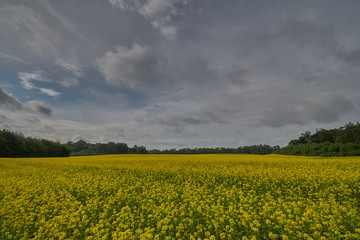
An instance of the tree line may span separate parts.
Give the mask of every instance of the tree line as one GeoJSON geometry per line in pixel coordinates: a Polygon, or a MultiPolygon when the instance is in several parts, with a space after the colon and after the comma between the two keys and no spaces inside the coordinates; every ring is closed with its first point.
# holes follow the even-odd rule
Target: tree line
{"type": "Polygon", "coordinates": [[[235,148],[193,148],[171,149],[167,149],[163,150],[153,149],[149,150],[145,147],[136,145],[132,147],[128,147],[127,143],[118,143],[110,142],[106,144],[104,143],[95,143],[97,144],[88,143],[83,140],[80,140],[76,142],[68,142],[65,144],[71,151],[71,155],[89,155],[112,154],[147,154],[145,153],[154,154],[211,154],[223,153],[242,154],[269,154],[280,149],[280,146],[258,145],[246,146],[235,148]]]}
{"type": "Polygon", "coordinates": [[[16,132],[12,132],[8,130],[0,130],[0,157],[67,157],[70,153],[70,149],[63,145],[57,142],[50,141],[45,139],[37,139],[29,137],[25,137],[20,133],[16,132]]]}
{"type": "Polygon", "coordinates": [[[339,128],[326,130],[327,129],[317,129],[315,133],[313,134],[309,131],[302,133],[298,139],[291,140],[287,146],[276,151],[274,153],[292,155],[315,156],[360,156],[360,126],[359,121],[356,125],[350,122],[344,126],[339,128]]]}
{"type": "Polygon", "coordinates": [[[115,154],[185,154],[215,154],[219,153],[236,154],[270,154],[280,149],[280,146],[258,145],[246,146],[235,148],[188,148],[164,150],[153,149],[149,150],[142,146],[136,146],[130,147],[125,143],[117,143],[113,142],[92,144],[82,140],[75,142],[70,141],[65,144],[62,144],[44,139],[38,139],[30,137],[24,137],[24,135],[18,132],[12,132],[8,130],[0,130],[0,157],[66,157],[70,155],[77,156],[92,155],[115,154]]]}
{"type": "Polygon", "coordinates": [[[290,141],[287,147],[280,148],[279,146],[259,145],[243,146],[236,148],[195,148],[167,149],[163,150],[153,149],[149,150],[142,146],[136,146],[130,147],[125,143],[115,143],[113,142],[92,144],[82,140],[75,142],[70,141],[64,144],[43,139],[37,139],[29,137],[25,137],[20,133],[7,130],[0,130],[0,157],[65,157],[71,155],[91,155],[114,154],[144,154],[148,153],[155,154],[213,154],[221,153],[232,154],[269,154],[273,153],[291,155],[316,156],[360,156],[360,124],[349,123],[344,126],[336,129],[317,129],[314,134],[308,131],[301,134],[299,138],[290,141]]]}
{"type": "Polygon", "coordinates": [[[134,147],[129,148],[127,144],[125,143],[119,143],[109,142],[105,144],[106,143],[94,143],[96,144],[89,143],[83,140],[80,140],[76,142],[69,141],[64,145],[69,148],[71,151],[71,155],[77,156],[86,155],[92,155],[115,154],[141,154],[148,153],[147,149],[143,146],[139,146],[135,145],[134,147]]]}
{"type": "Polygon", "coordinates": [[[256,145],[246,146],[235,148],[192,148],[172,149],[168,150],[168,149],[163,150],[159,150],[155,149],[154,150],[150,150],[149,153],[158,154],[257,154],[261,155],[270,154],[280,149],[280,147],[278,146],[273,146],[265,145],[259,144],[261,145],[256,145]]]}

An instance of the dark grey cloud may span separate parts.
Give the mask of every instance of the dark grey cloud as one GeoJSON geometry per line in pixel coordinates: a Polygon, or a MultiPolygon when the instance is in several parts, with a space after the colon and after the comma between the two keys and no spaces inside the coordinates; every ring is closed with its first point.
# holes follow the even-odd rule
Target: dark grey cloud
{"type": "Polygon", "coordinates": [[[270,39],[274,41],[282,39],[298,46],[299,47],[303,47],[307,45],[314,44],[318,46],[327,47],[336,47],[335,41],[334,37],[336,32],[333,26],[329,24],[322,24],[314,20],[301,19],[297,18],[293,18],[289,17],[285,23],[281,25],[279,29],[273,33],[269,35],[270,39]]]}
{"type": "Polygon", "coordinates": [[[311,45],[315,45],[324,48],[331,46],[331,50],[335,50],[333,46],[337,45],[335,37],[336,31],[333,25],[321,23],[315,19],[305,19],[300,16],[286,16],[278,16],[283,19],[268,29],[260,28],[255,25],[250,28],[247,26],[232,26],[229,30],[227,35],[229,42],[238,46],[240,50],[247,52],[249,51],[264,50],[269,51],[274,49],[265,48],[274,45],[287,43],[299,48],[308,47],[311,45]]]}
{"type": "Polygon", "coordinates": [[[359,94],[360,32],[358,27],[360,2],[352,1],[322,0],[316,1],[242,1],[230,0],[226,2],[213,0],[200,1],[186,0],[93,0],[61,1],[39,0],[30,1],[14,0],[3,0],[0,4],[0,86],[6,90],[1,92],[0,114],[2,123],[28,134],[64,141],[70,140],[74,136],[81,136],[90,141],[121,141],[155,147],[205,145],[274,143],[286,144],[294,132],[305,131],[312,127],[340,127],[345,122],[358,120],[359,114],[355,109],[359,94]],[[122,129],[121,133],[110,129],[122,129]],[[11,90],[14,96],[4,91],[11,90]]]}
{"type": "Polygon", "coordinates": [[[222,117],[221,117],[217,111],[204,111],[196,113],[192,112],[184,112],[180,114],[166,114],[156,115],[139,118],[138,117],[137,121],[144,124],[152,124],[163,127],[169,129],[173,132],[178,133],[182,133],[188,130],[189,127],[196,126],[204,125],[221,124],[219,125],[227,124],[226,120],[222,117]]]}
{"type": "Polygon", "coordinates": [[[53,111],[52,107],[42,102],[37,100],[33,100],[33,101],[26,102],[26,104],[25,104],[27,107],[35,112],[39,113],[44,115],[51,116],[53,111]]]}
{"type": "Polygon", "coordinates": [[[12,122],[12,119],[10,119],[5,115],[0,114],[0,123],[1,129],[11,129],[11,126],[8,124],[12,122]]]}
{"type": "Polygon", "coordinates": [[[20,102],[20,101],[10,94],[7,93],[0,88],[0,107],[4,108],[11,111],[28,111],[41,114],[44,115],[51,116],[53,110],[52,107],[45,103],[41,101],[35,100],[27,102],[24,104],[20,102]]]}
{"type": "Polygon", "coordinates": [[[277,107],[266,112],[265,116],[260,120],[261,124],[272,127],[282,127],[293,124],[296,125],[303,125],[308,124],[312,122],[323,123],[329,123],[337,121],[347,113],[348,113],[354,109],[353,103],[346,98],[342,96],[337,94],[328,93],[324,93],[312,97],[304,101],[293,104],[286,104],[282,107],[277,107]]]}
{"type": "Polygon", "coordinates": [[[360,62],[360,49],[354,49],[352,50],[347,50],[339,51],[337,52],[340,59],[341,58],[347,63],[356,66],[356,67],[359,66],[360,62]]]}
{"type": "Polygon", "coordinates": [[[179,73],[179,77],[182,81],[187,82],[191,84],[193,83],[196,84],[209,84],[213,82],[217,79],[217,74],[215,70],[211,67],[209,63],[203,56],[197,56],[192,56],[184,59],[183,62],[182,66],[178,69],[179,73]]]}
{"type": "Polygon", "coordinates": [[[245,86],[247,84],[246,80],[247,76],[245,75],[249,72],[248,71],[239,66],[234,65],[230,71],[229,71],[227,75],[228,77],[234,84],[239,85],[245,86]]]}
{"type": "Polygon", "coordinates": [[[252,73],[248,75],[264,73],[267,77],[276,76],[276,81],[283,79],[288,82],[301,82],[308,83],[328,78],[351,66],[350,62],[357,62],[357,49],[350,51],[345,51],[347,45],[340,40],[338,31],[334,25],[311,19],[304,19],[299,16],[288,16],[277,24],[268,29],[249,28],[242,26],[231,27],[228,33],[229,48],[239,65],[252,73]]]}
{"type": "Polygon", "coordinates": [[[0,88],[0,106],[3,107],[4,107],[10,110],[22,110],[23,108],[23,106],[21,102],[13,96],[7,93],[0,88]]]}
{"type": "Polygon", "coordinates": [[[89,77],[89,72],[94,71],[94,64],[97,58],[102,57],[106,51],[120,45],[128,45],[136,39],[141,40],[143,34],[155,39],[147,28],[151,27],[151,23],[143,24],[145,20],[125,12],[112,10],[105,1],[103,4],[88,4],[84,7],[81,2],[76,2],[74,7],[68,3],[60,3],[41,0],[33,2],[5,1],[0,4],[0,26],[2,30],[0,34],[0,63],[6,62],[7,68],[11,68],[20,73],[41,73],[41,79],[46,80],[46,84],[39,84],[49,86],[54,83],[56,87],[38,87],[39,78],[32,79],[27,82],[32,84],[32,89],[53,97],[58,97],[62,87],[72,88],[84,83],[97,81],[99,83],[103,83],[103,78],[89,77]],[[98,14],[93,18],[94,11],[99,12],[103,11],[114,12],[111,19],[108,15],[98,14]],[[143,25],[135,31],[132,26],[128,25],[128,21],[137,26],[139,22],[143,25]],[[83,12],[81,16],[77,14],[73,15],[75,9],[79,9],[80,5],[83,12]],[[114,21],[121,31],[113,31],[114,21]],[[138,36],[128,36],[132,31],[138,36]]]}
{"type": "Polygon", "coordinates": [[[189,116],[155,116],[154,118],[149,121],[149,122],[159,126],[168,128],[177,133],[181,133],[185,131],[187,126],[194,125],[208,124],[210,122],[206,119],[203,119],[195,117],[189,116]]]}

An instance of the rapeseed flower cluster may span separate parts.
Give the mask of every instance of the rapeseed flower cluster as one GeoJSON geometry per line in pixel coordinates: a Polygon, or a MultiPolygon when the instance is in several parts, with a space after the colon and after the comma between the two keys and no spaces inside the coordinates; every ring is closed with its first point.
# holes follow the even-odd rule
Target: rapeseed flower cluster
{"type": "Polygon", "coordinates": [[[0,239],[158,239],[193,239],[198,240],[235,239],[360,239],[360,157],[336,158],[317,158],[274,155],[261,156],[249,155],[108,155],[102,156],[61,158],[0,159],[0,239]]]}

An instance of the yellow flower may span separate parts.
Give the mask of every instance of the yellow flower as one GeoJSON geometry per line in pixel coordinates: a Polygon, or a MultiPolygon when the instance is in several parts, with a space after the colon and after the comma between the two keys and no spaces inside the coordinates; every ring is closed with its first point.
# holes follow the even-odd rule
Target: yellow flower
{"type": "Polygon", "coordinates": [[[240,239],[244,237],[255,240],[260,230],[266,232],[268,239],[328,239],[341,238],[358,239],[360,234],[358,209],[353,203],[354,192],[358,187],[360,176],[360,157],[336,158],[317,158],[271,155],[150,155],[115,155],[60,158],[0,159],[0,196],[1,200],[0,215],[0,239],[11,239],[15,236],[38,239],[69,239],[73,238],[98,239],[112,238],[117,239],[240,239]],[[237,229],[246,229],[247,237],[237,229]]]}
{"type": "Polygon", "coordinates": [[[288,236],[284,234],[282,236],[282,240],[289,240],[288,236]]]}

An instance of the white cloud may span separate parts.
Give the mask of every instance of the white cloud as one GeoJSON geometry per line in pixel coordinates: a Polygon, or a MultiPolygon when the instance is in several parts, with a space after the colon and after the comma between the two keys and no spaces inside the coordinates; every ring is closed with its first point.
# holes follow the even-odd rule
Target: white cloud
{"type": "Polygon", "coordinates": [[[35,80],[38,81],[44,81],[42,76],[41,73],[42,72],[31,72],[33,73],[25,72],[19,72],[17,75],[20,80],[21,80],[21,84],[24,88],[29,90],[32,89],[37,89],[37,87],[31,81],[35,80]]]}
{"type": "Polygon", "coordinates": [[[110,4],[114,7],[136,11],[143,16],[149,19],[154,27],[158,29],[168,40],[172,42],[176,40],[177,34],[177,27],[169,25],[173,16],[176,16],[182,14],[182,11],[178,10],[182,7],[180,6],[185,6],[188,4],[188,0],[145,0],[141,1],[139,0],[135,1],[119,0],[108,0],[110,4]]]}
{"type": "Polygon", "coordinates": [[[120,8],[123,9],[127,9],[134,10],[139,7],[144,1],[136,0],[108,0],[110,4],[114,7],[120,8]]]}
{"type": "Polygon", "coordinates": [[[45,94],[52,97],[57,97],[61,95],[61,93],[56,91],[52,89],[44,88],[39,88],[40,91],[45,94]]]}
{"type": "Polygon", "coordinates": [[[174,8],[174,5],[178,2],[182,2],[184,1],[174,0],[108,0],[108,1],[112,6],[117,8],[133,10],[139,12],[141,15],[149,17],[154,17],[158,15],[168,11],[173,8],[174,8]]]}
{"type": "Polygon", "coordinates": [[[59,58],[55,60],[56,65],[60,66],[63,70],[65,70],[64,78],[62,80],[61,78],[60,85],[62,85],[64,87],[75,87],[79,85],[79,77],[80,79],[83,75],[83,69],[76,64],[72,63],[64,59],[59,59],[59,58]]]}
{"type": "Polygon", "coordinates": [[[168,40],[172,41],[172,42],[176,40],[177,35],[177,31],[176,27],[172,26],[162,26],[161,28],[160,26],[160,31],[168,40]]]}
{"type": "Polygon", "coordinates": [[[29,90],[34,89],[36,89],[45,94],[52,97],[58,97],[61,93],[56,91],[52,89],[44,88],[37,87],[32,81],[36,81],[49,82],[48,80],[44,78],[41,71],[37,71],[35,72],[18,72],[17,77],[21,80],[21,84],[24,88],[29,90]]]}
{"type": "Polygon", "coordinates": [[[154,27],[155,28],[159,29],[160,33],[164,35],[169,41],[173,42],[176,40],[177,34],[177,28],[174,26],[170,26],[167,24],[171,21],[171,17],[168,15],[164,15],[166,16],[163,16],[155,18],[155,20],[151,21],[151,23],[154,27]]]}
{"type": "Polygon", "coordinates": [[[143,83],[147,80],[153,78],[158,62],[158,60],[154,52],[148,47],[133,43],[131,50],[124,47],[118,46],[115,52],[109,51],[101,58],[97,60],[98,65],[103,74],[106,79],[110,84],[115,85],[127,84],[134,87],[138,83],[143,83]]]}
{"type": "Polygon", "coordinates": [[[174,0],[150,0],[140,7],[139,11],[142,15],[152,17],[165,12],[174,6],[173,5],[178,1],[174,0]]]}
{"type": "Polygon", "coordinates": [[[82,72],[81,68],[74,64],[70,63],[67,61],[63,59],[56,59],[56,61],[55,62],[65,70],[71,73],[77,77],[81,77],[82,76],[82,72]]]}

